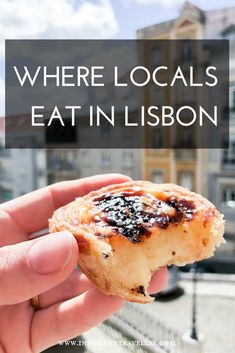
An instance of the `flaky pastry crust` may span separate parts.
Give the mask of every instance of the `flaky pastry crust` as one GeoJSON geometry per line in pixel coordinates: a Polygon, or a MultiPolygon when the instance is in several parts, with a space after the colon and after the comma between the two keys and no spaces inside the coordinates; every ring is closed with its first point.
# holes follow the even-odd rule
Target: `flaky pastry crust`
{"type": "Polygon", "coordinates": [[[153,300],[147,290],[152,273],[161,267],[174,264],[180,266],[207,258],[213,255],[215,248],[223,242],[224,224],[223,215],[218,212],[214,205],[200,195],[192,192],[182,187],[172,184],[156,184],[146,181],[134,181],[121,184],[112,185],[90,193],[57,210],[49,221],[50,232],[68,230],[76,237],[79,247],[79,255],[78,264],[80,268],[95,285],[105,294],[118,296],[126,300],[141,303],[147,303],[153,300]]]}

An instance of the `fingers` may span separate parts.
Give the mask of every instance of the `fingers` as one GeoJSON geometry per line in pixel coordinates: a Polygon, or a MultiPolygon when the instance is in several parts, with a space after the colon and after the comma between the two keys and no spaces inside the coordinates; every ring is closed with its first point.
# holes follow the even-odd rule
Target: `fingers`
{"type": "Polygon", "coordinates": [[[9,214],[12,220],[18,224],[20,228],[24,230],[26,234],[29,234],[35,232],[48,226],[48,219],[52,214],[56,208],[60,207],[75,199],[76,197],[81,196],[93,190],[95,190],[107,185],[112,184],[121,183],[130,180],[129,177],[119,174],[104,174],[71,181],[60,182],[25,195],[1,205],[1,209],[9,214]]]}
{"type": "MultiPolygon", "coordinates": [[[[40,297],[40,307],[44,308],[49,306],[72,298],[79,295],[88,290],[95,287],[84,274],[80,270],[76,269],[67,279],[55,287],[44,293],[40,297]]],[[[166,286],[168,279],[168,271],[166,267],[164,267],[157,271],[152,277],[149,287],[149,293],[155,293],[160,291],[166,286]]]]}
{"type": "Polygon", "coordinates": [[[79,270],[75,269],[71,275],[64,281],[55,287],[40,295],[40,307],[44,308],[57,303],[67,300],[79,295],[88,290],[94,287],[94,286],[84,274],[79,270]]]}
{"type": "Polygon", "coordinates": [[[0,248],[0,305],[13,304],[22,302],[55,286],[65,280],[70,274],[76,266],[78,254],[78,249],[76,241],[70,232],[61,232],[41,237],[31,241],[27,241],[14,245],[7,246],[0,248]]]}
{"type": "Polygon", "coordinates": [[[10,245],[21,242],[27,239],[27,236],[25,232],[21,229],[19,229],[18,225],[13,221],[9,214],[8,214],[4,211],[0,209],[0,246],[10,245]]]}
{"type": "MultiPolygon", "coordinates": [[[[112,296],[106,296],[93,287],[86,292],[74,298],[39,311],[35,315],[32,324],[32,337],[31,335],[33,349],[38,352],[55,344],[60,340],[66,340],[76,336],[96,325],[104,320],[122,307],[125,301],[112,296]]],[[[168,279],[168,271],[165,266],[155,273],[152,278],[149,287],[149,292],[152,293],[158,292],[164,288],[168,279]]],[[[60,295],[63,296],[62,291],[63,283],[56,288],[60,288],[61,291],[60,295]]],[[[85,289],[87,283],[84,279],[84,287],[81,289],[85,289]]],[[[69,289],[67,294],[71,293],[69,289]]]]}
{"type": "Polygon", "coordinates": [[[83,196],[90,192],[101,188],[108,185],[113,184],[124,183],[122,182],[130,181],[130,177],[120,174],[115,173],[111,174],[102,174],[84,178],[79,180],[75,180],[68,182],[62,182],[54,184],[50,186],[53,196],[53,200],[55,208],[61,207],[63,205],[69,202],[74,200],[74,198],[79,196],[83,196]]]}
{"type": "Polygon", "coordinates": [[[166,287],[168,281],[169,275],[167,267],[163,267],[154,273],[151,279],[148,290],[150,294],[156,293],[162,290],[166,287]]]}
{"type": "Polygon", "coordinates": [[[33,351],[38,352],[59,342],[57,340],[66,340],[72,337],[75,337],[106,319],[107,317],[111,315],[122,307],[124,303],[122,300],[112,296],[107,296],[103,294],[96,289],[91,289],[77,297],[59,304],[54,305],[46,309],[36,312],[32,324],[32,330],[31,339],[33,351]]]}

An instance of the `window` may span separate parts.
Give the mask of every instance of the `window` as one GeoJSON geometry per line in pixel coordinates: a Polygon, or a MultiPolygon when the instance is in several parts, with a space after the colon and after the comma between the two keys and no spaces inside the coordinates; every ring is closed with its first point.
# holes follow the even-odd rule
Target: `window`
{"type": "Polygon", "coordinates": [[[130,86],[125,86],[127,87],[116,87],[116,97],[118,101],[120,101],[127,100],[131,98],[131,95],[130,86]]]}
{"type": "Polygon", "coordinates": [[[101,124],[100,129],[101,136],[104,138],[108,138],[110,136],[111,130],[111,125],[107,122],[108,123],[104,122],[105,123],[101,124]]]}
{"type": "Polygon", "coordinates": [[[100,88],[96,90],[95,93],[96,94],[95,101],[99,103],[104,103],[107,99],[107,90],[103,87],[98,87],[100,88]]]}
{"type": "Polygon", "coordinates": [[[157,66],[162,64],[163,62],[163,47],[161,45],[157,45],[153,47],[152,52],[152,62],[153,66],[157,66]]]}
{"type": "Polygon", "coordinates": [[[90,151],[86,149],[82,150],[81,151],[81,155],[84,167],[85,166],[89,166],[91,161],[90,151]]]}
{"type": "Polygon", "coordinates": [[[162,137],[163,132],[162,129],[158,128],[155,127],[153,133],[153,148],[163,148],[163,135],[162,137]]]}
{"type": "Polygon", "coordinates": [[[47,164],[48,162],[48,168],[51,170],[59,170],[57,171],[66,170],[73,170],[75,167],[75,156],[73,152],[72,151],[64,150],[58,150],[60,151],[53,150],[55,151],[50,151],[48,154],[48,159],[47,164]]]}
{"type": "Polygon", "coordinates": [[[235,201],[235,186],[227,186],[229,187],[225,187],[222,191],[222,200],[225,204],[226,203],[230,201],[235,201]]]}
{"type": "Polygon", "coordinates": [[[235,86],[231,86],[230,88],[229,101],[229,105],[231,110],[234,111],[235,111],[235,86]]]}
{"type": "Polygon", "coordinates": [[[223,163],[232,165],[231,164],[235,165],[235,137],[232,135],[230,135],[230,142],[229,149],[224,149],[223,152],[223,163]]]}
{"type": "Polygon", "coordinates": [[[191,190],[193,186],[192,173],[191,171],[181,171],[179,174],[179,184],[184,187],[190,190],[191,190]]]}
{"type": "Polygon", "coordinates": [[[131,168],[133,165],[133,161],[134,157],[132,152],[128,151],[124,151],[123,154],[123,166],[127,168],[131,168]]]}
{"type": "Polygon", "coordinates": [[[181,46],[181,61],[184,62],[189,61],[191,60],[192,52],[191,48],[191,44],[190,40],[183,40],[181,46]]]}
{"type": "Polygon", "coordinates": [[[163,172],[159,170],[153,170],[152,173],[152,182],[159,184],[164,182],[163,172]]]}
{"type": "Polygon", "coordinates": [[[176,104],[183,105],[183,102],[185,105],[189,104],[189,105],[193,103],[195,100],[195,92],[193,88],[188,89],[188,87],[185,87],[183,83],[181,82],[177,82],[175,86],[177,89],[176,88],[174,92],[175,94],[175,100],[176,104]]]}
{"type": "Polygon", "coordinates": [[[101,167],[105,168],[109,167],[111,162],[111,158],[110,154],[106,152],[102,152],[101,157],[101,167]]]}
{"type": "Polygon", "coordinates": [[[233,87],[232,96],[232,108],[231,106],[232,110],[235,110],[235,90],[233,87]]]}
{"type": "Polygon", "coordinates": [[[11,172],[7,169],[10,169],[6,167],[0,162],[0,181],[12,181],[13,178],[11,172]]]}
{"type": "Polygon", "coordinates": [[[159,88],[159,87],[155,85],[151,85],[150,90],[150,105],[152,105],[159,106],[164,105],[165,99],[165,91],[163,87],[159,88]]]}
{"type": "Polygon", "coordinates": [[[185,148],[189,148],[194,146],[193,145],[192,129],[191,127],[187,127],[187,128],[182,127],[177,131],[178,133],[178,139],[177,145],[179,145],[185,148]]]}

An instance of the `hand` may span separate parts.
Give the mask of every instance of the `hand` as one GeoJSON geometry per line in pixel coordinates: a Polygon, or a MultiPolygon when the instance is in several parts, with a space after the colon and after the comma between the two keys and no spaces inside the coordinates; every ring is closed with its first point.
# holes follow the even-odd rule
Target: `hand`
{"type": "MultiPolygon", "coordinates": [[[[0,344],[0,353],[34,353],[39,352],[55,344],[60,340],[65,340],[75,337],[102,321],[122,307],[124,300],[111,296],[106,296],[93,286],[86,276],[79,271],[76,267],[79,250],[75,238],[68,232],[61,232],[54,235],[45,235],[39,238],[28,240],[31,234],[48,226],[48,220],[55,209],[71,201],[75,198],[106,185],[128,181],[127,177],[116,174],[110,174],[91,177],[75,181],[61,182],[38,190],[1,205],[0,210],[0,344]],[[36,311],[32,306],[29,299],[36,295],[39,295],[41,309],[36,311]]],[[[155,274],[151,282],[150,291],[157,292],[165,286],[167,279],[167,270],[163,268],[155,274]]]]}

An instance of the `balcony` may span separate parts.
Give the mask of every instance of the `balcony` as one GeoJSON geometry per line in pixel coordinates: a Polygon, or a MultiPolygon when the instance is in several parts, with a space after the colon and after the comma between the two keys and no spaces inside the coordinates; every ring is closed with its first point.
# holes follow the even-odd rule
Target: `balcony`
{"type": "Polygon", "coordinates": [[[69,151],[60,150],[62,151],[50,150],[52,151],[48,151],[47,158],[47,166],[48,172],[74,172],[78,170],[77,161],[77,155],[74,153],[70,154],[72,153],[69,151]]]}
{"type": "Polygon", "coordinates": [[[183,149],[178,149],[176,150],[175,151],[175,159],[179,161],[195,161],[196,157],[196,151],[193,149],[187,149],[189,150],[183,149]]]}
{"type": "Polygon", "coordinates": [[[48,163],[48,171],[56,172],[59,171],[76,171],[78,169],[76,165],[71,162],[64,160],[54,161],[56,160],[50,160],[49,158],[48,163]]]}
{"type": "Polygon", "coordinates": [[[47,167],[48,173],[48,181],[49,183],[53,183],[65,180],[80,178],[80,170],[76,163],[63,159],[59,159],[49,158],[48,161],[48,169],[47,167]]]}

